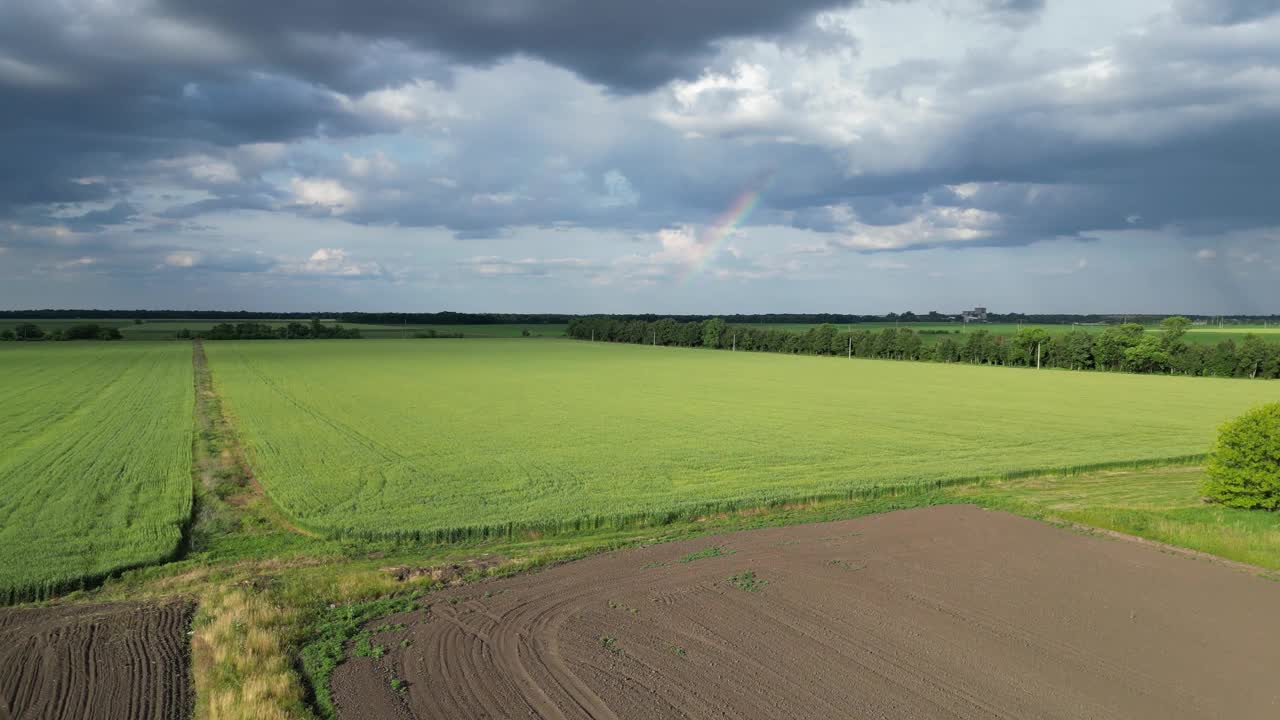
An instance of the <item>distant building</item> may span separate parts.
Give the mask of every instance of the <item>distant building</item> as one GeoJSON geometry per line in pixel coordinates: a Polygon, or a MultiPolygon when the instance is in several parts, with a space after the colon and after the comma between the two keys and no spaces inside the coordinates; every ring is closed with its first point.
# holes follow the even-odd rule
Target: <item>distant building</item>
{"type": "Polygon", "coordinates": [[[986,307],[976,307],[972,310],[963,311],[962,316],[962,320],[967,323],[970,322],[988,322],[988,312],[986,307]]]}

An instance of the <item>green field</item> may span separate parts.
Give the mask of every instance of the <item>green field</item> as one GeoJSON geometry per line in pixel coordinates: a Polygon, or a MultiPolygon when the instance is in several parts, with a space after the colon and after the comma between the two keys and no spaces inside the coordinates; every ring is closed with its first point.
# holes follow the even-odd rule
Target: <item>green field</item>
{"type": "Polygon", "coordinates": [[[176,551],[191,508],[192,382],[191,346],[187,343],[0,343],[0,524],[0,602],[43,597],[120,568],[161,561],[176,551]]]}
{"type": "Polygon", "coordinates": [[[234,415],[257,475],[271,496],[295,521],[312,528],[374,535],[514,526],[578,527],[630,515],[648,517],[851,492],[876,486],[947,481],[1040,469],[1090,466],[1200,454],[1208,450],[1218,423],[1259,402],[1280,398],[1280,386],[1211,379],[1037,371],[544,341],[477,340],[473,342],[297,343],[227,342],[206,345],[217,386],[234,415]]]}

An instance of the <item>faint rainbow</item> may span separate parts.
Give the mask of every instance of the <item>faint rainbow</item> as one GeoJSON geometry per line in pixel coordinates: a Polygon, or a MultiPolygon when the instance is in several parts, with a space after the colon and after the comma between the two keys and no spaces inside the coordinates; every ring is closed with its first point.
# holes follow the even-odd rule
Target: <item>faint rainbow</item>
{"type": "Polygon", "coordinates": [[[733,230],[742,225],[759,203],[764,192],[772,181],[774,175],[773,171],[767,171],[753,180],[710,225],[705,228],[699,242],[706,250],[700,259],[690,265],[681,282],[686,283],[703,272],[711,261],[719,252],[726,239],[730,236],[733,230]]]}

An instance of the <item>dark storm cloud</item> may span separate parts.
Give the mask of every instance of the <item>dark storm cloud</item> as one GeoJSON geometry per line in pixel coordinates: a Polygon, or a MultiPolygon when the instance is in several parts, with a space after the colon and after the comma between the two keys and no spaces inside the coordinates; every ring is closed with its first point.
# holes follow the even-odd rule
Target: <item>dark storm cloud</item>
{"type": "Polygon", "coordinates": [[[785,33],[820,10],[849,5],[849,0],[698,0],[651,0],[647,2],[604,2],[600,0],[412,0],[338,0],[322,3],[299,0],[260,2],[256,0],[164,0],[165,8],[176,16],[211,23],[269,53],[300,33],[322,38],[352,35],[374,39],[390,39],[469,64],[487,64],[516,55],[529,55],[572,70],[588,80],[621,91],[647,90],[674,78],[696,73],[713,57],[716,42],[724,38],[785,33]]]}
{"type": "MultiPolygon", "coordinates": [[[[447,80],[453,62],[483,65],[516,55],[535,56],[620,92],[636,91],[700,71],[721,38],[784,33],[820,9],[848,4],[832,0],[777,3],[766,0],[713,0],[709,2],[604,3],[585,0],[546,2],[300,2],[168,2],[86,7],[29,0],[0,3],[0,216],[12,216],[17,207],[46,203],[120,200],[146,161],[202,151],[206,147],[359,135],[397,128],[390,120],[351,111],[333,91],[356,94],[418,80],[447,80]]],[[[231,187],[203,208],[263,207],[262,195],[231,187]]],[[[184,217],[199,204],[169,212],[184,217]]]]}

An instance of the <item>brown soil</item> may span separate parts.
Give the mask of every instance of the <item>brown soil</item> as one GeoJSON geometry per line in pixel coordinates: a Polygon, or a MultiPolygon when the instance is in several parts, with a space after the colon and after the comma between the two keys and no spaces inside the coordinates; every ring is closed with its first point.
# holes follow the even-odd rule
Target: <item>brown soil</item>
{"type": "Polygon", "coordinates": [[[102,605],[72,605],[48,608],[0,610],[0,720],[107,718],[184,718],[190,716],[193,700],[188,664],[188,634],[193,608],[189,603],[173,602],[161,605],[126,603],[102,605]]]}
{"type": "Polygon", "coordinates": [[[905,511],[833,523],[759,530],[610,553],[540,572],[436,592],[423,609],[370,624],[405,623],[407,627],[373,635],[388,651],[381,659],[352,658],[334,672],[332,687],[344,719],[396,717],[441,718],[1280,718],[1280,642],[1280,584],[1223,567],[970,506],[952,506],[905,511]],[[763,584],[748,592],[728,579],[746,571],[763,584]],[[679,559],[713,545],[726,554],[685,562],[679,559]],[[392,691],[392,678],[407,681],[405,692],[392,691]]]}

